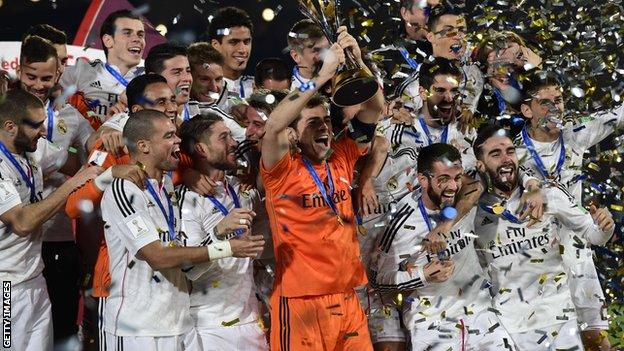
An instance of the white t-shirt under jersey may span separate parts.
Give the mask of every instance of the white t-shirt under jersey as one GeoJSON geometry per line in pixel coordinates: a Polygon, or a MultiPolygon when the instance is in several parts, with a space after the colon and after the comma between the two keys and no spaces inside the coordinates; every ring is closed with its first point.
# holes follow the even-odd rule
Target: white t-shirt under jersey
{"type": "MultiPolygon", "coordinates": [[[[158,241],[164,246],[170,243],[168,224],[157,203],[148,190],[141,190],[134,183],[117,177],[104,192],[101,205],[105,236],[110,261],[109,268],[112,280],[104,314],[106,332],[119,336],[152,337],[181,335],[193,329],[189,311],[190,306],[187,281],[181,268],[162,269],[156,272],[146,261],[137,257],[139,250],[150,243],[158,241]]],[[[149,179],[166,211],[168,207],[166,197],[170,198],[173,206],[175,230],[178,234],[180,229],[178,204],[170,177],[164,176],[162,188],[155,179],[149,179]]]]}
{"type": "MultiPolygon", "coordinates": [[[[192,281],[191,304],[191,314],[197,327],[212,328],[256,322],[258,317],[258,301],[255,296],[256,291],[253,275],[253,260],[249,258],[238,258],[230,257],[196,265],[186,271],[187,277],[192,281]]],[[[181,211],[182,230],[185,234],[184,241],[185,246],[205,246],[215,242],[220,242],[229,238],[217,238],[214,233],[215,226],[223,220],[224,216],[217,206],[209,199],[190,190],[183,185],[178,188],[181,211]]],[[[253,190],[242,194],[239,189],[240,184],[235,177],[226,176],[226,182],[217,182],[215,198],[230,212],[235,208],[233,199],[226,190],[226,184],[230,184],[238,196],[241,208],[251,209],[261,205],[257,191],[253,190]]]]}

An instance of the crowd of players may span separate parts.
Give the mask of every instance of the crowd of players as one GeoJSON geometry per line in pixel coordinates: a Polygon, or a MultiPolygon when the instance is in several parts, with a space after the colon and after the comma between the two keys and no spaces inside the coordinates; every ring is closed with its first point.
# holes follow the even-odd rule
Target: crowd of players
{"type": "Polygon", "coordinates": [[[79,341],[86,350],[609,350],[605,301],[593,262],[591,245],[605,245],[616,227],[608,210],[595,203],[582,206],[582,159],[588,150],[624,125],[621,107],[568,123],[561,77],[541,69],[542,58],[514,32],[485,32],[480,42],[467,43],[467,23],[462,8],[436,1],[401,1],[401,29],[397,41],[365,54],[344,26],[330,42],[312,20],[299,20],[285,36],[293,62],[268,57],[257,64],[254,77],[244,75],[253,45],[269,38],[256,38],[247,13],[231,6],[216,11],[203,41],[186,46],[168,42],[149,49],[142,67],[146,31],[141,19],[127,9],[110,13],[100,31],[107,62],[79,60],[67,68],[66,34],[46,24],[32,26],[23,38],[17,80],[4,85],[0,114],[0,277],[10,288],[10,348],[17,350],[49,350],[79,341]],[[332,81],[344,64],[346,53],[379,82],[377,94],[363,104],[341,107],[331,103],[332,81]]]}

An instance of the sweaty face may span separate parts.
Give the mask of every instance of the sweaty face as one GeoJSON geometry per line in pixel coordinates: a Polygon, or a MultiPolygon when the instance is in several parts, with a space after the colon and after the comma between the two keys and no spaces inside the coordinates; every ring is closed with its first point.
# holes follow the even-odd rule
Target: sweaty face
{"type": "Polygon", "coordinates": [[[160,74],[166,79],[170,88],[175,93],[177,105],[181,105],[186,103],[189,101],[191,88],[193,81],[188,59],[186,56],[176,56],[163,62],[164,69],[160,74]]]}
{"type": "Polygon", "coordinates": [[[481,146],[482,156],[480,160],[483,164],[487,175],[490,179],[493,186],[500,190],[507,192],[513,190],[518,183],[518,162],[514,144],[511,139],[504,135],[498,136],[498,135],[490,138],[481,146]]]}
{"type": "Polygon", "coordinates": [[[23,119],[18,125],[18,130],[14,142],[15,147],[19,150],[22,150],[28,152],[35,152],[37,149],[37,143],[40,138],[45,136],[46,131],[45,126],[46,116],[43,108],[29,109],[28,117],[23,119]]]}
{"type": "Polygon", "coordinates": [[[433,55],[436,57],[441,57],[449,59],[460,59],[464,54],[466,47],[466,38],[467,28],[465,19],[463,17],[455,15],[442,15],[435,25],[435,28],[430,28],[430,31],[427,35],[427,39],[431,42],[433,49],[433,55]]]}
{"type": "Polygon", "coordinates": [[[242,27],[232,27],[227,30],[228,34],[223,36],[220,43],[216,38],[212,40],[213,47],[219,51],[224,57],[227,68],[232,71],[241,71],[245,70],[250,55],[252,44],[251,32],[249,28],[240,26],[242,27]]]}
{"type": "Polygon", "coordinates": [[[45,102],[49,98],[51,91],[58,78],[58,66],[56,57],[52,57],[47,60],[48,61],[31,63],[27,62],[22,62],[19,71],[19,77],[21,85],[23,89],[38,97],[41,101],[45,102]]]}
{"type": "Polygon", "coordinates": [[[305,108],[301,113],[301,117],[297,124],[296,130],[300,147],[304,156],[308,157],[312,162],[320,162],[325,159],[330,149],[332,137],[333,137],[331,121],[328,111],[324,106],[318,106],[311,108],[305,108]]]}
{"type": "Polygon", "coordinates": [[[432,172],[426,178],[425,184],[420,184],[426,189],[427,195],[434,204],[440,208],[448,206],[455,206],[459,189],[461,188],[462,182],[463,169],[460,161],[451,162],[449,161],[444,162],[440,161],[433,162],[432,172]]]}
{"type": "Polygon", "coordinates": [[[145,101],[141,101],[140,108],[136,108],[137,106],[133,106],[133,111],[135,112],[141,109],[153,109],[164,113],[168,117],[174,121],[177,116],[177,108],[176,97],[166,83],[161,82],[148,85],[144,92],[145,101]]]}
{"type": "Polygon", "coordinates": [[[143,23],[139,20],[127,18],[118,18],[115,22],[115,31],[113,36],[107,35],[103,37],[104,44],[107,48],[109,57],[114,57],[130,66],[135,66],[139,64],[145,47],[145,32],[143,23]]]}
{"type": "Polygon", "coordinates": [[[255,108],[249,107],[246,114],[249,124],[246,129],[246,139],[257,142],[256,147],[259,152],[261,149],[261,145],[262,139],[265,133],[265,129],[267,113],[265,112],[256,110],[255,108]]]}
{"type": "Polygon", "coordinates": [[[210,129],[210,136],[206,138],[207,132],[204,136],[202,142],[207,146],[207,162],[214,168],[225,171],[234,169],[236,166],[236,156],[235,152],[238,144],[232,137],[231,132],[224,122],[220,121],[213,124],[210,129]]]}
{"type": "Polygon", "coordinates": [[[179,160],[180,145],[180,140],[176,134],[176,126],[168,119],[160,119],[157,121],[153,121],[154,133],[149,141],[150,141],[150,156],[154,158],[154,163],[158,165],[158,169],[165,172],[174,170],[177,168],[179,160]]]}
{"type": "Polygon", "coordinates": [[[427,92],[426,100],[426,104],[431,117],[441,125],[446,125],[454,121],[459,111],[460,96],[459,87],[459,77],[448,75],[438,75],[434,77],[434,82],[427,92]]]}
{"type": "Polygon", "coordinates": [[[193,82],[191,95],[199,102],[213,103],[219,97],[223,87],[223,70],[222,66],[216,63],[207,63],[203,65],[195,65],[191,70],[193,82]]]}
{"type": "Polygon", "coordinates": [[[540,89],[530,102],[530,112],[532,116],[526,116],[531,118],[532,123],[537,123],[537,126],[544,127],[548,129],[554,129],[559,128],[562,122],[564,109],[565,108],[561,88],[558,86],[551,86],[540,89]]]}

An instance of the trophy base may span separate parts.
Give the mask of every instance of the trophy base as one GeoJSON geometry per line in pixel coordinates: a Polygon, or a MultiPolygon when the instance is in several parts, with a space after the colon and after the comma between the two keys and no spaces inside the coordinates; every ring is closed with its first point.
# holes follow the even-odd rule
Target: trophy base
{"type": "Polygon", "coordinates": [[[378,84],[375,78],[362,69],[357,68],[341,72],[335,77],[332,92],[332,102],[336,105],[342,107],[355,105],[366,102],[374,96],[379,88],[378,84]]]}

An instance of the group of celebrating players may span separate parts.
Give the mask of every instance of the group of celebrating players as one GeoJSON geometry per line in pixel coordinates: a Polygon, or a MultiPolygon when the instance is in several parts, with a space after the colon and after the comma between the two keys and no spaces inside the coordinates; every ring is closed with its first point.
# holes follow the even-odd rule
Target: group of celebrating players
{"type": "Polygon", "coordinates": [[[46,24],[33,25],[23,37],[17,79],[6,84],[0,106],[0,279],[10,284],[10,349],[47,350],[79,343],[88,350],[609,350],[604,296],[593,261],[591,245],[606,245],[616,228],[610,212],[595,201],[583,207],[583,158],[587,151],[624,125],[622,106],[572,122],[562,119],[567,114],[561,76],[541,68],[543,59],[514,32],[488,32],[469,45],[464,9],[450,2],[401,0],[401,31],[396,41],[365,53],[344,26],[329,40],[314,20],[298,20],[285,37],[294,65],[279,58],[265,58],[256,65],[254,77],[245,75],[255,34],[247,12],[227,6],[214,13],[204,40],[187,46],[169,42],[153,46],[145,56],[145,28],[141,18],[127,9],[110,13],[99,31],[107,62],[80,60],[67,68],[66,34],[46,24]],[[348,57],[380,83],[371,99],[351,107],[332,103],[333,83],[348,57]]]}

